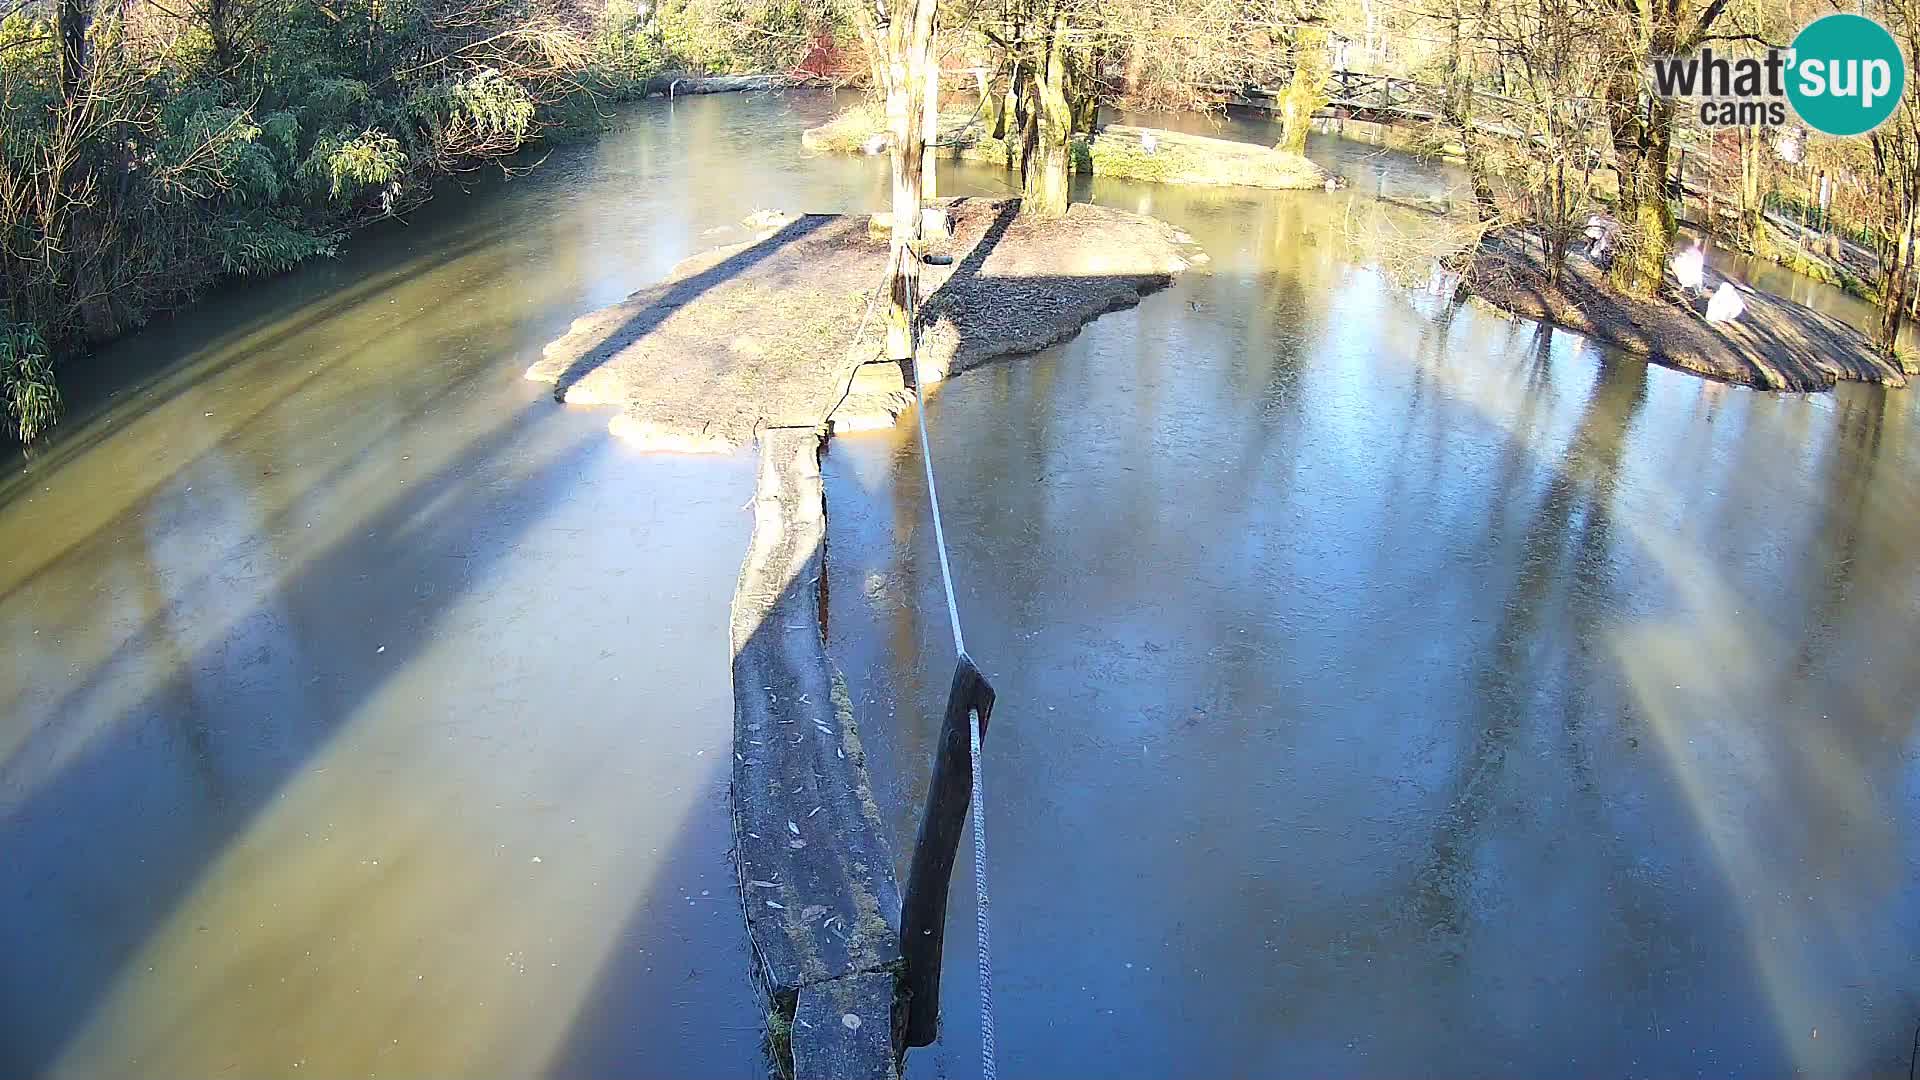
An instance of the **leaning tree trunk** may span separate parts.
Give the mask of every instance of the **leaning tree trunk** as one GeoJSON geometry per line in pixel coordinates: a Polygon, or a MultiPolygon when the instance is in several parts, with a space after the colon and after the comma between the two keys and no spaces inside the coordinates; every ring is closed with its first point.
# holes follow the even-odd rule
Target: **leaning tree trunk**
{"type": "Polygon", "coordinates": [[[1057,218],[1066,214],[1069,196],[1070,162],[1073,115],[1069,99],[1066,14],[1057,12],[1046,42],[1044,58],[1028,81],[1032,99],[1022,162],[1022,212],[1040,218],[1057,218]]]}
{"type": "Polygon", "coordinates": [[[1920,228],[1920,202],[1909,199],[1905,222],[1899,231],[1893,258],[1889,261],[1884,281],[1877,341],[1884,354],[1890,358],[1896,355],[1899,337],[1904,325],[1909,291],[1915,286],[1915,263],[1920,251],[1916,251],[1915,231],[1920,228]]]}

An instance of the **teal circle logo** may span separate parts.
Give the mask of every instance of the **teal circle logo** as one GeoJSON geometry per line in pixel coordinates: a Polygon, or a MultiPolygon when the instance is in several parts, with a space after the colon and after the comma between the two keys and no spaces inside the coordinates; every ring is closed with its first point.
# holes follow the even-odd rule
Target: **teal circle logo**
{"type": "Polygon", "coordinates": [[[1813,129],[1836,137],[1868,133],[1887,119],[1901,100],[1907,76],[1906,64],[1892,35],[1875,20],[1852,14],[1832,14],[1811,22],[1795,38],[1788,63],[1787,96],[1796,114],[1813,129]]]}

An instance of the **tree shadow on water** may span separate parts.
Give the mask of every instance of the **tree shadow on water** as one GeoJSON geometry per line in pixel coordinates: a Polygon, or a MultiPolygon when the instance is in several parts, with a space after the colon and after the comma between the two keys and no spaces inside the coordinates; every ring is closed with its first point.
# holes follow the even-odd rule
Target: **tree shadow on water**
{"type": "MultiPolygon", "coordinates": [[[[119,982],[128,964],[191,894],[211,866],[300,772],[340,734],[343,724],[436,640],[438,624],[464,595],[482,585],[602,443],[599,432],[584,432],[523,472],[506,467],[523,461],[546,404],[540,402],[494,426],[433,475],[409,485],[233,614],[205,645],[168,663],[153,684],[103,722],[91,739],[37,777],[44,755],[18,755],[0,766],[0,790],[8,797],[0,835],[9,870],[0,889],[0,939],[9,957],[0,990],[8,1030],[0,1044],[0,1075],[31,1077],[49,1070],[119,982]],[[492,469],[515,476],[510,485],[476,483],[492,469]]],[[[51,724],[68,724],[112,700],[108,687],[132,676],[111,656],[46,711],[51,724]]],[[[133,636],[167,640],[173,611],[162,607],[133,636]]]]}
{"type": "Polygon", "coordinates": [[[770,1014],[793,1010],[793,988],[770,983],[791,976],[806,984],[878,968],[888,961],[868,949],[896,955],[900,899],[884,823],[876,818],[861,740],[837,730],[850,718],[857,734],[873,719],[858,703],[850,713],[818,708],[836,699],[836,673],[823,637],[827,590],[823,545],[804,549],[806,527],[790,522],[772,541],[753,540],[751,564],[779,570],[787,580],[762,586],[743,576],[733,607],[762,613],[731,654],[734,706],[722,728],[730,770],[709,772],[717,813],[689,813],[651,884],[612,939],[622,943],[603,964],[546,1072],[557,1077],[736,1074],[749,1063],[779,1075],[772,1057],[785,1047],[761,1042],[770,1014]],[[698,935],[682,930],[692,912],[706,913],[707,896],[693,896],[693,882],[736,838],[748,851],[733,850],[724,897],[726,926],[702,921],[698,935]],[[652,1050],[638,1028],[672,1026],[654,1033],[652,1050]],[[874,894],[861,899],[870,879],[874,894]]]}

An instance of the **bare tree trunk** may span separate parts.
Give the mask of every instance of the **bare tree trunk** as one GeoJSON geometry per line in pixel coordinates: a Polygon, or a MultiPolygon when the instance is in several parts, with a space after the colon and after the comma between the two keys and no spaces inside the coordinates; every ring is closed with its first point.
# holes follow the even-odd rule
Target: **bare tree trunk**
{"type": "Polygon", "coordinates": [[[1294,69],[1282,99],[1283,136],[1276,148],[1298,154],[1304,152],[1313,114],[1327,103],[1326,86],[1331,73],[1331,56],[1328,31],[1323,27],[1302,25],[1296,33],[1294,69]]]}
{"type": "Polygon", "coordinates": [[[1915,233],[1920,227],[1920,203],[1909,198],[1906,220],[1900,231],[1894,257],[1889,263],[1883,287],[1878,343],[1886,356],[1894,357],[1906,315],[1908,292],[1914,288],[1916,252],[1915,233]]]}
{"type": "Polygon", "coordinates": [[[897,0],[887,31],[887,112],[892,144],[892,244],[889,261],[889,303],[887,317],[887,351],[890,359],[905,360],[912,358],[914,345],[913,318],[916,305],[921,248],[922,185],[925,156],[923,93],[926,85],[936,0],[897,0]]]}
{"type": "Polygon", "coordinates": [[[1499,210],[1482,146],[1472,113],[1473,92],[1463,44],[1463,15],[1456,2],[1452,16],[1448,64],[1448,83],[1443,94],[1443,116],[1456,130],[1462,145],[1464,162],[1467,168],[1479,217],[1484,223],[1499,219],[1499,210]]]}
{"type": "Polygon", "coordinates": [[[1098,109],[1098,99],[1091,90],[1084,90],[1075,97],[1073,102],[1071,127],[1073,132],[1091,136],[1095,131],[1098,109]]]}
{"type": "Polygon", "coordinates": [[[59,78],[65,100],[71,101],[79,95],[86,77],[87,55],[87,36],[92,17],[91,0],[58,0],[56,18],[59,41],[59,78]]]}
{"type": "MultiPolygon", "coordinates": [[[[1619,216],[1625,229],[1611,275],[1616,286],[1633,295],[1651,296],[1664,278],[1666,259],[1678,227],[1669,206],[1667,189],[1674,118],[1673,101],[1655,95],[1643,115],[1639,102],[1638,70],[1632,64],[1620,63],[1617,77],[1609,83],[1607,95],[1619,186],[1619,216]]],[[[1654,4],[1658,16],[1649,32],[1647,56],[1667,56],[1679,53],[1679,29],[1673,21],[1675,5],[1654,4]]]]}
{"type": "Polygon", "coordinates": [[[1020,166],[1020,156],[1024,147],[1026,120],[1025,100],[1020,91],[1025,74],[1021,58],[1017,54],[1013,59],[1009,69],[1009,78],[1002,113],[1002,125],[999,135],[1004,141],[1006,149],[1006,167],[1012,169],[1020,166]]]}
{"type": "Polygon", "coordinates": [[[937,198],[937,151],[939,103],[939,64],[937,58],[930,56],[925,63],[924,99],[922,106],[922,203],[928,203],[937,198]]]}
{"type": "Polygon", "coordinates": [[[217,76],[226,74],[234,65],[234,44],[232,36],[232,0],[209,0],[207,10],[207,27],[211,43],[211,65],[213,74],[217,76]]]}
{"type": "Polygon", "coordinates": [[[1069,195],[1071,142],[1073,118],[1068,95],[1067,15],[1063,9],[1056,9],[1045,47],[1045,58],[1028,85],[1032,91],[1031,118],[1022,159],[1023,213],[1043,218],[1057,218],[1066,214],[1069,195]]]}

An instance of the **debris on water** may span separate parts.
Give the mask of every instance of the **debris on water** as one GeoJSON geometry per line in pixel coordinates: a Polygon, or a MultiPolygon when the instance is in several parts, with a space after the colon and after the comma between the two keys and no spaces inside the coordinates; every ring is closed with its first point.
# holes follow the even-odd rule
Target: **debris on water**
{"type": "Polygon", "coordinates": [[[538,855],[531,857],[530,862],[537,864],[542,863],[542,858],[538,855]]]}
{"type": "Polygon", "coordinates": [[[798,836],[800,835],[800,830],[796,822],[790,820],[787,824],[788,829],[793,835],[798,836]]]}
{"type": "Polygon", "coordinates": [[[817,806],[806,816],[809,820],[823,809],[823,806],[817,806]]]}
{"type": "Polygon", "coordinates": [[[383,644],[376,649],[376,654],[382,654],[386,651],[386,647],[383,644]]]}
{"type": "Polygon", "coordinates": [[[857,1014],[851,1013],[847,1013],[842,1015],[841,1022],[848,1030],[858,1030],[862,1025],[862,1020],[857,1014]]]}
{"type": "Polygon", "coordinates": [[[748,882],[748,886],[770,889],[778,888],[777,884],[773,882],[754,879],[748,882]]]}
{"type": "Polygon", "coordinates": [[[764,901],[769,908],[779,910],[785,910],[784,905],[772,900],[764,901]]]}

